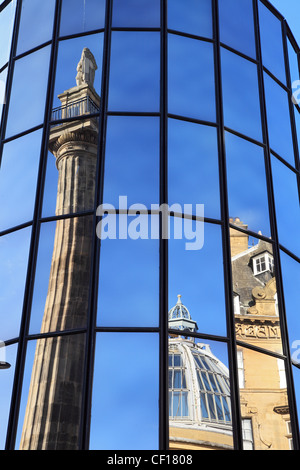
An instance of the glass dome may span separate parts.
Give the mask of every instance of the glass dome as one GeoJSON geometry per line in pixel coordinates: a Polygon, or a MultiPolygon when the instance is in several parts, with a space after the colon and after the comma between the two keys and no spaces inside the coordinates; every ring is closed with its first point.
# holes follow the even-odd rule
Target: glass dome
{"type": "MultiPolygon", "coordinates": [[[[195,432],[210,431],[216,433],[231,434],[231,413],[229,375],[228,369],[222,361],[213,354],[209,344],[198,342],[194,339],[175,336],[171,336],[169,340],[169,410],[170,426],[174,427],[194,429],[195,432]]],[[[169,312],[169,326],[171,327],[173,321],[187,320],[194,323],[188,310],[181,302],[181,296],[178,296],[178,302],[169,312]]]]}
{"type": "Polygon", "coordinates": [[[191,318],[189,311],[186,306],[182,304],[181,295],[177,295],[178,299],[176,305],[170,309],[168,314],[169,328],[183,330],[194,331],[198,329],[197,324],[191,318]]]}
{"type": "Polygon", "coordinates": [[[197,424],[205,423],[222,423],[227,425],[231,423],[230,400],[229,375],[228,370],[224,364],[216,357],[212,353],[208,344],[198,343],[180,338],[170,338],[169,357],[169,392],[170,396],[169,405],[169,410],[170,420],[191,421],[197,424]]]}

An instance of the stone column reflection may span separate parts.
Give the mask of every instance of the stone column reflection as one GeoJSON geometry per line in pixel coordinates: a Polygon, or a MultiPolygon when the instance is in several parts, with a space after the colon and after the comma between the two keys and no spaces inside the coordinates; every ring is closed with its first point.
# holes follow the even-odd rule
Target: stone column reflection
{"type": "MultiPolygon", "coordinates": [[[[28,400],[20,446],[21,449],[70,450],[77,449],[79,431],[83,381],[83,367],[85,348],[85,334],[74,334],[47,338],[38,340],[35,355],[28,400]]],[[[96,163],[97,157],[98,123],[97,118],[90,118],[89,114],[99,108],[100,100],[93,86],[96,64],[91,52],[85,48],[77,68],[76,86],[59,95],[62,105],[61,118],[87,114],[85,119],[65,123],[52,128],[49,140],[49,149],[56,158],[56,165],[59,173],[56,208],[56,215],[60,216],[93,209],[94,203],[96,163]]],[[[85,327],[87,320],[91,258],[91,247],[93,216],[82,216],[57,220],[47,297],[41,329],[41,333],[46,333],[85,327]]]]}

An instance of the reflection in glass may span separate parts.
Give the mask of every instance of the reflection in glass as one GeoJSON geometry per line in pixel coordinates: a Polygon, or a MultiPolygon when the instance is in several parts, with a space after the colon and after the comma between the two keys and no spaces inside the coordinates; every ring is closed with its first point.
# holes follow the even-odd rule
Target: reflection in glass
{"type": "Polygon", "coordinates": [[[168,88],[169,92],[169,112],[175,114],[181,115],[214,122],[216,118],[215,115],[215,97],[213,44],[210,43],[173,34],[169,34],[169,52],[168,56],[169,66],[168,78],[169,82],[168,88]]]}
{"type": "MultiPolygon", "coordinates": [[[[99,121],[97,116],[90,117],[99,111],[100,103],[100,98],[94,87],[95,73],[97,66],[94,56],[88,48],[83,48],[80,60],[77,67],[76,86],[63,92],[58,95],[61,105],[53,110],[53,119],[62,119],[66,118],[84,116],[84,119],[65,122],[51,127],[49,135],[47,169],[45,187],[43,215],[53,215],[55,210],[56,215],[92,210],[94,206],[96,168],[97,158],[99,121]],[[54,205],[56,200],[56,209],[54,205]]],[[[72,72],[75,74],[75,65],[72,72]]],[[[62,83],[58,80],[58,85],[62,83]]]]}
{"type": "MultiPolygon", "coordinates": [[[[289,64],[291,80],[292,87],[294,81],[298,81],[299,79],[299,69],[298,60],[296,52],[291,44],[291,43],[288,38],[287,40],[288,50],[289,64]]],[[[298,82],[297,84],[297,88],[299,86],[298,82]]]]}
{"type": "Polygon", "coordinates": [[[290,350],[293,363],[300,365],[300,335],[299,312],[299,290],[298,288],[300,280],[300,264],[281,250],[280,254],[282,274],[285,309],[287,320],[290,350]]]}
{"type": "Polygon", "coordinates": [[[263,148],[227,132],[225,133],[226,150],[227,172],[227,178],[229,205],[229,209],[231,217],[238,217],[242,220],[247,221],[248,229],[257,232],[261,231],[265,236],[270,236],[269,215],[264,156],[264,152],[263,148]]]}
{"type": "Polygon", "coordinates": [[[127,32],[115,31],[112,33],[111,52],[110,79],[109,94],[109,109],[115,111],[158,111],[159,107],[160,54],[160,37],[158,33],[154,32],[127,32]]]}
{"type": "MultiPolygon", "coordinates": [[[[264,349],[273,351],[277,353],[282,353],[281,333],[279,317],[273,252],[272,245],[264,241],[251,238],[246,233],[230,228],[230,237],[232,261],[232,283],[234,306],[236,333],[237,339],[244,342],[264,349]]],[[[234,225],[243,229],[247,229],[247,225],[238,219],[229,221],[234,225]]]]}
{"type": "Polygon", "coordinates": [[[193,0],[168,0],[168,27],[171,29],[199,36],[212,38],[212,9],[211,0],[201,0],[201,2],[197,2],[193,0]]]}
{"type": "MultiPolygon", "coordinates": [[[[158,417],[159,359],[158,354],[159,344],[157,335],[145,333],[101,333],[96,339],[95,366],[92,402],[90,444],[90,450],[137,450],[158,449],[158,417]],[[103,377],[106,381],[103,387],[103,377]]],[[[124,305],[124,309],[131,307],[124,305]]]]}
{"type": "MultiPolygon", "coordinates": [[[[300,393],[299,395],[300,389],[300,371],[298,367],[293,367],[293,377],[295,389],[296,400],[297,412],[299,417],[300,409],[300,405],[299,407],[300,401],[300,393]]],[[[291,450],[294,450],[293,439],[292,441],[291,423],[289,422],[287,423],[288,427],[288,431],[289,435],[288,436],[290,447],[291,450]]]]}
{"type": "Polygon", "coordinates": [[[50,222],[46,224],[42,224],[40,232],[38,255],[37,259],[36,272],[33,296],[31,311],[30,333],[37,333],[41,331],[42,320],[48,289],[51,264],[55,235],[56,222],[50,222]]]}
{"type": "Polygon", "coordinates": [[[300,217],[299,194],[298,188],[297,175],[276,158],[272,155],[272,170],[274,190],[277,226],[279,237],[279,241],[283,246],[299,256],[300,256],[300,243],[299,238],[296,234],[300,233],[300,217]]]}
{"type": "Polygon", "coordinates": [[[56,0],[43,0],[42,2],[39,0],[22,0],[22,6],[18,37],[17,54],[20,54],[39,45],[52,39],[53,22],[56,0]],[[34,19],[34,28],[33,25],[33,17],[34,19]]]}
{"type": "MultiPolygon", "coordinates": [[[[300,153],[300,114],[297,108],[294,105],[294,112],[296,127],[296,132],[297,136],[296,136],[298,144],[298,149],[300,153]]],[[[300,101],[299,102],[300,104],[300,101]]]]}
{"type": "Polygon", "coordinates": [[[24,290],[26,280],[27,266],[30,243],[31,229],[27,228],[22,230],[16,231],[4,236],[0,237],[0,257],[1,261],[0,288],[0,317],[1,341],[19,336],[20,324],[23,306],[24,290]]]}
{"type": "Polygon", "coordinates": [[[221,51],[222,75],[222,84],[224,108],[224,120],[225,126],[229,127],[234,130],[260,141],[262,140],[261,120],[258,83],[257,66],[251,62],[223,48],[221,51]]]}
{"type": "Polygon", "coordinates": [[[97,118],[88,118],[78,121],[73,121],[57,126],[51,127],[48,147],[49,149],[47,163],[47,168],[44,195],[43,215],[46,216],[60,215],[77,212],[88,211],[93,210],[95,195],[95,185],[98,139],[98,122],[97,118]]]}
{"type": "Polygon", "coordinates": [[[218,335],[226,335],[226,322],[224,306],[224,299],[221,231],[219,226],[200,222],[192,222],[186,218],[172,217],[170,219],[171,230],[174,225],[182,222],[183,227],[181,239],[176,239],[171,235],[169,242],[169,293],[170,309],[174,304],[174,300],[176,300],[178,295],[182,295],[182,301],[192,313],[192,317],[198,326],[199,333],[213,334],[218,335]],[[194,250],[200,239],[204,233],[204,245],[194,250]],[[187,240],[193,235],[196,237],[193,241],[187,240]],[[187,243],[192,243],[191,249],[187,249],[187,243]]]}
{"type": "Polygon", "coordinates": [[[40,156],[40,151],[42,131],[40,130],[20,138],[7,143],[4,145],[0,170],[0,231],[28,221],[32,220],[35,200],[37,179],[40,156]]]}
{"type": "Polygon", "coordinates": [[[81,334],[44,338],[28,343],[24,377],[16,448],[23,450],[78,450],[78,445],[84,374],[85,335],[81,334]]]}
{"type": "Polygon", "coordinates": [[[267,120],[270,144],[271,149],[273,150],[292,165],[295,166],[293,145],[288,100],[290,99],[286,91],[265,73],[264,75],[266,102],[267,116],[267,120]]]}
{"type": "Polygon", "coordinates": [[[62,6],[61,17],[60,34],[61,36],[66,35],[86,32],[102,28],[104,27],[105,15],[105,8],[106,0],[62,0],[62,6]]]}
{"type": "Polygon", "coordinates": [[[284,55],[283,49],[282,32],[281,22],[260,0],[258,3],[259,11],[260,33],[263,65],[280,80],[285,84],[286,82],[286,77],[284,55]]]}
{"type": "Polygon", "coordinates": [[[7,137],[18,133],[42,123],[44,118],[44,111],[46,94],[48,79],[48,72],[50,52],[50,47],[45,47],[16,61],[15,63],[12,88],[9,105],[9,109],[6,133],[7,137]]]}
{"type": "Polygon", "coordinates": [[[219,2],[220,32],[220,40],[227,45],[254,58],[256,57],[255,37],[253,15],[253,4],[252,0],[223,0],[219,2]]]}
{"type": "MultiPolygon", "coordinates": [[[[202,342],[191,337],[178,336],[172,333],[169,339],[169,415],[170,449],[175,450],[183,449],[196,450],[226,450],[233,449],[230,392],[227,350],[226,345],[213,342],[202,342]]],[[[176,316],[176,329],[189,329],[195,331],[191,316],[179,297],[178,302],[169,312],[169,327],[172,328],[172,322],[176,316]]]]}
{"type": "Polygon", "coordinates": [[[103,231],[104,235],[101,244],[97,323],[101,326],[158,326],[158,307],[159,301],[158,297],[159,285],[159,245],[157,239],[150,239],[150,232],[153,228],[152,224],[153,219],[146,215],[123,215],[107,214],[103,220],[103,231]],[[116,238],[112,240],[113,232],[116,222],[116,238]]]}
{"type": "Polygon", "coordinates": [[[0,394],[0,420],[1,424],[0,429],[0,450],[5,450],[6,433],[9,416],[11,396],[16,362],[17,344],[14,344],[10,346],[5,346],[0,339],[0,361],[4,361],[9,363],[11,367],[7,369],[1,369],[0,372],[1,381],[0,394]]]}
{"type": "Polygon", "coordinates": [[[60,41],[59,45],[57,63],[55,82],[52,119],[55,120],[79,116],[84,108],[93,112],[97,112],[99,107],[99,98],[101,86],[102,61],[103,47],[103,33],[60,41]],[[84,49],[86,58],[85,69],[82,68],[83,64],[82,62],[84,49]],[[90,101],[82,103],[87,93],[89,95],[90,101]],[[76,101],[79,105],[71,107],[67,105],[76,101]],[[93,100],[96,100],[96,106],[93,110],[93,100]],[[85,80],[82,79],[83,73],[85,74],[85,80]],[[87,85],[87,80],[89,83],[89,88],[87,85]],[[81,86],[81,90],[77,89],[81,86]],[[85,90],[88,88],[92,90],[85,90]]]}
{"type": "Polygon", "coordinates": [[[7,71],[7,66],[0,74],[0,125],[1,123],[2,113],[6,99],[6,89],[7,71]]]}
{"type": "Polygon", "coordinates": [[[14,19],[16,3],[16,0],[12,0],[0,13],[0,41],[1,45],[0,52],[0,69],[8,62],[9,58],[11,43],[14,23],[14,19]]]}
{"type": "Polygon", "coordinates": [[[239,376],[241,411],[243,432],[243,446],[244,450],[290,450],[290,433],[287,426],[290,420],[285,369],[284,361],[268,355],[259,353],[251,349],[239,346],[237,350],[239,366],[239,376]]]}
{"type": "Polygon", "coordinates": [[[192,205],[192,210],[188,210],[187,205],[184,212],[195,213],[196,204],[205,204],[205,216],[213,218],[220,218],[219,199],[219,181],[218,158],[217,132],[215,128],[178,120],[169,119],[168,135],[169,139],[168,158],[169,184],[169,205],[179,203],[184,209],[184,204],[188,204],[192,205]]]}
{"type": "Polygon", "coordinates": [[[85,327],[87,319],[89,292],[89,281],[91,262],[91,247],[93,220],[91,216],[80,217],[60,220],[47,224],[42,225],[38,257],[36,277],[32,308],[32,320],[31,331],[46,333],[50,331],[57,331],[85,327]],[[53,239],[54,223],[55,227],[54,244],[53,239]]]}
{"type": "Polygon", "coordinates": [[[160,0],[113,0],[113,9],[112,26],[115,27],[119,26],[128,27],[160,27],[160,0]]]}
{"type": "Polygon", "coordinates": [[[104,203],[113,204],[116,209],[119,205],[119,196],[126,195],[128,205],[139,203],[145,204],[150,209],[151,204],[159,203],[159,120],[155,117],[128,117],[109,116],[107,124],[106,146],[105,171],[104,194],[103,199],[104,203]]]}

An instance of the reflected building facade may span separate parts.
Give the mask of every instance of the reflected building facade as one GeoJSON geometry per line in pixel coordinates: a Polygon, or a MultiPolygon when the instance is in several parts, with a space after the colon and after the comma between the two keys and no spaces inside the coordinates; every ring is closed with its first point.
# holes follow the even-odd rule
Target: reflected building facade
{"type": "MultiPolygon", "coordinates": [[[[235,315],[236,337],[239,342],[237,349],[241,410],[244,438],[244,448],[248,449],[265,450],[272,449],[291,450],[290,419],[284,363],[282,359],[270,357],[261,364],[261,356],[253,349],[242,347],[243,343],[278,354],[282,354],[282,341],[279,317],[276,280],[274,270],[274,259],[271,244],[263,240],[253,240],[249,247],[249,237],[247,233],[238,232],[231,228],[231,241],[233,288],[235,315]]],[[[231,223],[247,228],[238,218],[231,223]]]]}
{"type": "MultiPolygon", "coordinates": [[[[173,334],[169,340],[169,405],[170,427],[170,449],[177,450],[233,450],[229,373],[228,369],[212,352],[208,344],[198,342],[192,337],[186,337],[173,334]]],[[[197,332],[197,324],[193,322],[187,307],[182,304],[179,294],[177,304],[169,311],[169,328],[186,332],[197,332]]]]}
{"type": "Polygon", "coordinates": [[[300,233],[299,176],[300,108],[294,86],[299,79],[299,47],[284,17],[266,0],[0,0],[0,209],[0,303],[1,345],[5,345],[5,369],[0,371],[0,448],[6,449],[193,450],[259,449],[272,450],[300,449],[298,410],[300,397],[299,354],[300,334],[298,288],[300,277],[300,233]],[[162,209],[167,207],[170,232],[166,238],[162,209]],[[204,205],[204,216],[197,211],[198,204],[204,205]],[[103,203],[107,210],[98,213],[103,203]]]}

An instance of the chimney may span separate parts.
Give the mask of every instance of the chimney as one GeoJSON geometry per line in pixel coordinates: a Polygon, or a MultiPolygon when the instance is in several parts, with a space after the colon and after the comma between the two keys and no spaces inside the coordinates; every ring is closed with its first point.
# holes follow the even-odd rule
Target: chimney
{"type": "MultiPolygon", "coordinates": [[[[243,232],[230,228],[230,235],[231,255],[232,257],[248,249],[248,235],[243,233],[243,232]]],[[[243,229],[247,230],[248,226],[241,221],[238,217],[234,218],[236,219],[230,218],[229,222],[243,229]]]]}

